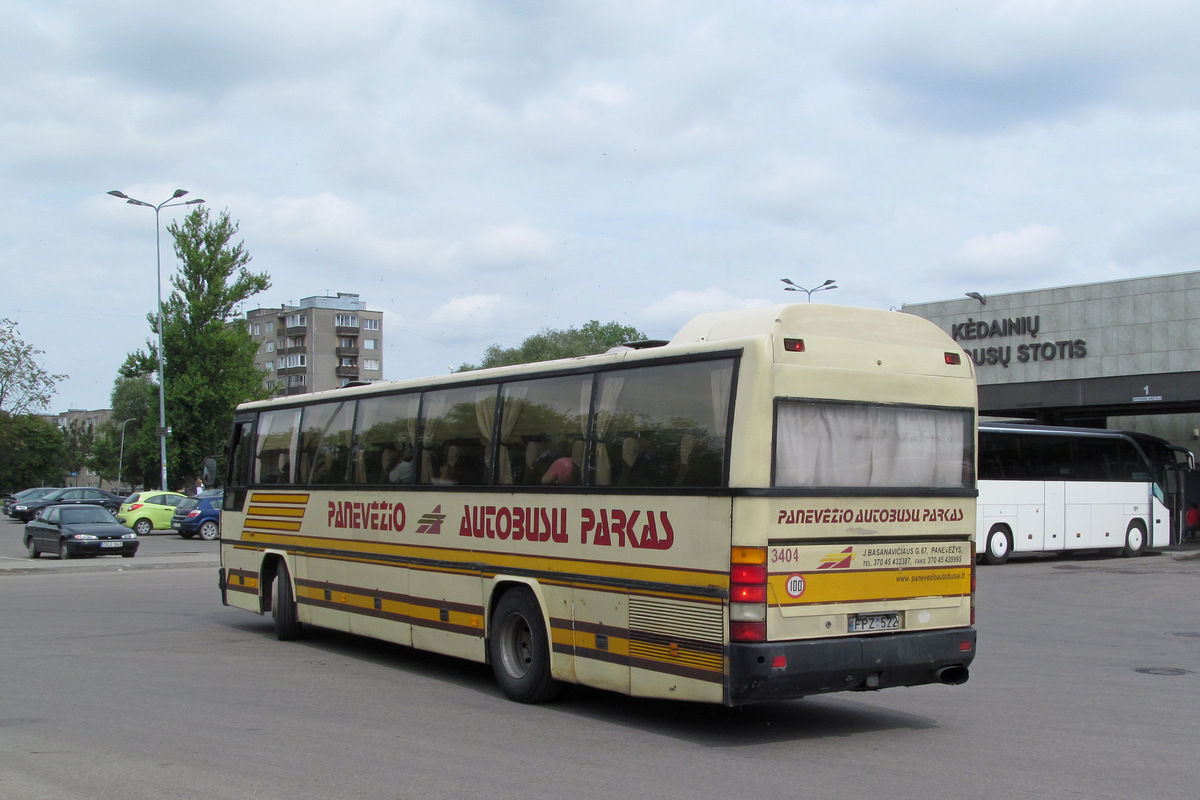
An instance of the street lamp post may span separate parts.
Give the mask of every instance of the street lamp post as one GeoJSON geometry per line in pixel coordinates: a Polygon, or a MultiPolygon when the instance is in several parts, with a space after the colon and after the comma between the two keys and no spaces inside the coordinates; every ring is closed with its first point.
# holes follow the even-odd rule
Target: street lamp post
{"type": "Polygon", "coordinates": [[[119,461],[117,481],[117,488],[121,488],[121,478],[123,467],[123,453],[125,433],[125,426],[136,417],[124,420],[121,427],[121,437],[119,455],[119,461]]]}
{"type": "Polygon", "coordinates": [[[159,384],[159,427],[157,432],[160,438],[160,465],[161,491],[168,491],[167,464],[167,432],[165,409],[165,382],[163,344],[163,321],[161,279],[161,259],[160,210],[167,207],[201,204],[205,200],[197,199],[181,202],[170,202],[187,194],[186,190],[176,189],[171,198],[156,205],[132,198],[117,190],[110,190],[108,194],[125,200],[128,204],[147,207],[155,210],[157,288],[158,300],[156,319],[157,336],[158,340],[157,361],[159,384]]]}
{"type": "Polygon", "coordinates": [[[828,279],[818,286],[812,289],[807,289],[796,284],[789,279],[784,278],[780,280],[788,285],[785,288],[786,291],[800,291],[806,293],[807,301],[811,303],[811,295],[816,292],[838,288],[835,283],[835,279],[828,279]]]}

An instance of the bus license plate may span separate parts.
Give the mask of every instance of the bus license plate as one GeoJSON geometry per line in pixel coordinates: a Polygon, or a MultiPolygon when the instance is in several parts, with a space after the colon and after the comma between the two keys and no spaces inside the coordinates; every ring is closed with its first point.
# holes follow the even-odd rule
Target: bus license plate
{"type": "Polygon", "coordinates": [[[882,614],[864,614],[849,617],[849,632],[872,632],[899,629],[899,613],[884,613],[882,614]]]}

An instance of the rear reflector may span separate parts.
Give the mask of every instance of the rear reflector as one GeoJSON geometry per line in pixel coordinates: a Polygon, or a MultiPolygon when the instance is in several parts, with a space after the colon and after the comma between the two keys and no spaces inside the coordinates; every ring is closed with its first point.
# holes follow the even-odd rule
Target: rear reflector
{"type": "Polygon", "coordinates": [[[804,339],[784,338],[784,350],[788,352],[804,352],[805,350],[804,339]]]}

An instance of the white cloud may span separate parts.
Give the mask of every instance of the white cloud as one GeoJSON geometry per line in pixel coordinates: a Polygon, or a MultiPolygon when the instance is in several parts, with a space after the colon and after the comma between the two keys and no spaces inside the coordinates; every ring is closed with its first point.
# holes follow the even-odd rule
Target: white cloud
{"type": "Polygon", "coordinates": [[[965,241],[954,254],[955,261],[960,265],[973,268],[1002,270],[1014,268],[1033,269],[1049,265],[1059,256],[1063,244],[1061,231],[1054,227],[1038,224],[1031,224],[1015,230],[976,236],[965,241]]]}

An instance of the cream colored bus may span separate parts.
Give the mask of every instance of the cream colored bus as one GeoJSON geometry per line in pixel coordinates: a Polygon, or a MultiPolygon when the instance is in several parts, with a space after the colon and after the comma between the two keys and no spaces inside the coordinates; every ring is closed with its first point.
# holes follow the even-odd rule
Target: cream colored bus
{"type": "Polygon", "coordinates": [[[224,604],[272,616],[279,639],[295,638],[308,626],[334,629],[490,664],[504,694],[522,703],[548,700],[566,682],[635,695],[734,705],[836,691],[966,681],[973,656],[975,382],[969,358],[934,324],[902,313],[802,304],[700,315],[669,342],[639,342],[596,356],[371,385],[242,405],[236,412],[222,514],[220,587],[224,604]]]}

